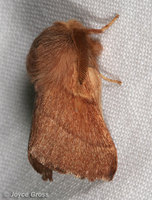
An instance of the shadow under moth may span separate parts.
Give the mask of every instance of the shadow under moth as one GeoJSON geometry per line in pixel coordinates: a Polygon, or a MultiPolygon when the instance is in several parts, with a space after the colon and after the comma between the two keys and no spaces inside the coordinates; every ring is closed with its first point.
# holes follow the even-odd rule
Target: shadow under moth
{"type": "Polygon", "coordinates": [[[101,78],[121,85],[121,81],[109,79],[100,74],[97,62],[97,58],[102,50],[102,46],[98,40],[91,37],[91,34],[95,34],[102,33],[112,25],[119,15],[116,15],[109,24],[100,29],[92,29],[84,27],[81,23],[75,20],[70,20],[67,22],[56,22],[50,27],[45,29],[34,41],[27,57],[27,71],[35,89],[35,104],[33,112],[32,124],[28,150],[28,157],[31,164],[36,171],[42,175],[43,180],[52,180],[52,171],[57,171],[61,173],[69,173],[81,178],[86,178],[91,181],[98,179],[107,180],[112,180],[117,168],[117,153],[116,148],[104,121],[100,103],[101,87],[101,78]]]}

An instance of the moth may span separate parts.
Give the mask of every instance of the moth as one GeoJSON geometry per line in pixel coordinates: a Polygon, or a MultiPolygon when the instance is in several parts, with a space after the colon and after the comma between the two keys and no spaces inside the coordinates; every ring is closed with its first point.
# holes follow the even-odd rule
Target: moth
{"type": "Polygon", "coordinates": [[[56,22],[50,27],[45,29],[34,41],[27,57],[27,71],[32,83],[34,84],[35,92],[35,104],[33,112],[31,132],[29,140],[28,151],[28,157],[29,161],[35,170],[42,175],[43,180],[48,180],[52,181],[52,171],[57,171],[64,174],[73,174],[77,177],[82,178],[86,178],[91,181],[98,179],[111,181],[117,169],[117,151],[103,118],[102,108],[100,103],[101,93],[101,78],[111,82],[121,84],[121,81],[109,79],[100,74],[97,59],[102,50],[102,46],[98,40],[93,38],[91,34],[97,34],[102,33],[112,25],[119,15],[116,15],[109,24],[100,29],[87,28],[79,22],[75,20],[70,20],[67,22],[56,22]]]}

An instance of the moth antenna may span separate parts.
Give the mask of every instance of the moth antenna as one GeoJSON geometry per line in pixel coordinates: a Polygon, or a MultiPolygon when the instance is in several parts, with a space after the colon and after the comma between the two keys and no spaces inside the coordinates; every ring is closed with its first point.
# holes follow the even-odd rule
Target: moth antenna
{"type": "Polygon", "coordinates": [[[87,32],[89,34],[95,33],[96,34],[105,32],[105,30],[106,30],[115,22],[118,17],[119,19],[119,15],[117,14],[109,23],[100,29],[87,29],[86,33],[87,32]]]}
{"type": "Polygon", "coordinates": [[[88,49],[86,37],[86,32],[80,29],[74,29],[73,31],[72,38],[76,48],[77,49],[78,61],[77,69],[78,73],[78,80],[80,84],[82,84],[85,78],[88,66],[88,49]]]}

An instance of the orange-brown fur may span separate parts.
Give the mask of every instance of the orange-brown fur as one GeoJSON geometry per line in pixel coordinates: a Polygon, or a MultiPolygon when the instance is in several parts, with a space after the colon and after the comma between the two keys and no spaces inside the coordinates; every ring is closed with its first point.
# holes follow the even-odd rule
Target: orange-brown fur
{"type": "Polygon", "coordinates": [[[32,82],[35,86],[36,96],[35,107],[33,115],[31,133],[29,143],[28,156],[30,162],[36,171],[42,174],[44,180],[48,179],[52,180],[52,169],[62,173],[71,173],[81,178],[87,178],[92,181],[96,179],[111,180],[113,177],[117,167],[117,154],[116,149],[109,132],[105,124],[100,103],[101,87],[101,83],[100,76],[98,72],[97,56],[101,53],[102,47],[98,40],[92,39],[83,25],[73,19],[68,22],[57,22],[52,26],[43,31],[34,41],[27,58],[27,70],[32,82]]]}

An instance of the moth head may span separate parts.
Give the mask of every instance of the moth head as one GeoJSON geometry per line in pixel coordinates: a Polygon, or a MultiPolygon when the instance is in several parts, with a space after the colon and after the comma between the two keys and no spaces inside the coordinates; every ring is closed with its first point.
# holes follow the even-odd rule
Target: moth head
{"type": "Polygon", "coordinates": [[[67,20],[66,25],[67,27],[72,30],[73,29],[87,29],[82,25],[84,24],[82,24],[78,21],[74,19],[72,19],[68,21],[67,20]]]}
{"type": "Polygon", "coordinates": [[[77,60],[77,64],[78,80],[81,85],[85,79],[87,71],[88,71],[88,67],[91,66],[96,67],[93,65],[96,65],[96,56],[98,56],[99,55],[102,48],[100,42],[92,38],[91,37],[92,30],[97,30],[95,29],[89,29],[82,24],[78,21],[74,19],[72,19],[66,22],[58,22],[57,25],[58,25],[65,28],[71,39],[74,46],[75,51],[76,49],[77,60]]]}
{"type": "Polygon", "coordinates": [[[92,40],[88,33],[88,29],[84,26],[77,20],[70,20],[67,22],[56,22],[50,27],[46,29],[34,40],[27,58],[27,70],[30,76],[32,81],[37,86],[34,88],[39,88],[44,85],[49,85],[48,83],[52,82],[59,83],[62,79],[66,80],[64,71],[66,68],[66,74],[70,73],[70,70],[72,60],[76,61],[78,76],[78,81],[81,85],[85,79],[88,67],[95,64],[89,62],[93,62],[96,55],[96,46],[100,44],[92,40]],[[68,69],[67,66],[70,66],[68,69]]]}

